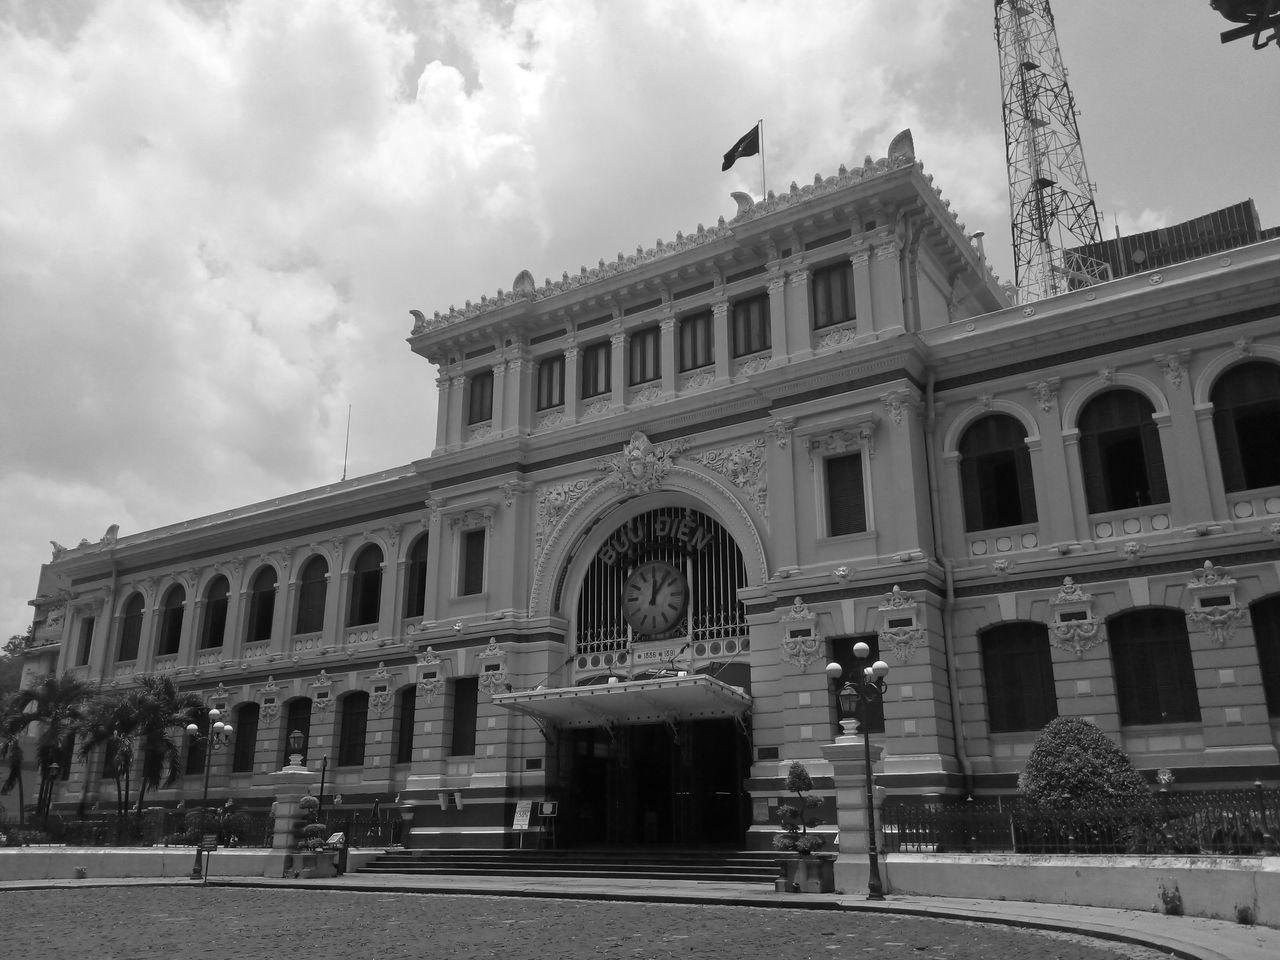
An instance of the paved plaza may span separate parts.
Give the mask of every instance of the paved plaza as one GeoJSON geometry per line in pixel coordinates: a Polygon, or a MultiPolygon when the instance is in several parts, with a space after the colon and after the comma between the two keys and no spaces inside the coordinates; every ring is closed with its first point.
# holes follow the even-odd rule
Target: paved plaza
{"type": "Polygon", "coordinates": [[[851,957],[885,960],[1154,960],[1169,953],[1062,933],[1050,933],[973,922],[893,915],[708,904],[664,904],[284,888],[221,888],[194,885],[120,886],[0,891],[0,909],[8,920],[5,940],[7,956],[83,960],[215,958],[222,960],[371,957],[383,960],[438,958],[539,958],[593,958],[690,958],[794,960],[851,957]]]}

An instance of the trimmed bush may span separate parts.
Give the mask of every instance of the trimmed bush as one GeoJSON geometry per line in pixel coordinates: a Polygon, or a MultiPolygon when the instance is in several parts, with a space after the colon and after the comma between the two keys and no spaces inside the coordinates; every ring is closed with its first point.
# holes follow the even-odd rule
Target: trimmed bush
{"type": "Polygon", "coordinates": [[[782,831],[774,835],[772,843],[774,849],[785,852],[795,851],[805,856],[825,846],[825,839],[821,836],[808,834],[808,828],[817,826],[824,821],[807,813],[821,806],[821,800],[807,795],[813,788],[812,780],[805,766],[798,761],[791,764],[786,781],[787,790],[797,795],[797,805],[779,805],[778,814],[782,831]]]}
{"type": "Polygon", "coordinates": [[[1060,810],[1079,807],[1125,807],[1136,810],[1148,808],[1152,803],[1150,787],[1120,747],[1092,723],[1077,717],[1059,717],[1049,722],[1042,731],[1019,778],[1019,789],[1029,804],[1040,808],[1060,810]]]}

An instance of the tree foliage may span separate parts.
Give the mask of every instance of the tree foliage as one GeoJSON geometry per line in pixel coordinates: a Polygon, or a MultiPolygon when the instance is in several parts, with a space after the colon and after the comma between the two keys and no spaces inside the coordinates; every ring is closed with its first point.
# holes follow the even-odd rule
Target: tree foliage
{"type": "Polygon", "coordinates": [[[1144,807],[1152,801],[1150,787],[1121,748],[1095,725],[1078,717],[1059,717],[1049,722],[1042,731],[1019,778],[1019,790],[1031,805],[1048,809],[1064,809],[1078,807],[1144,807]]]}

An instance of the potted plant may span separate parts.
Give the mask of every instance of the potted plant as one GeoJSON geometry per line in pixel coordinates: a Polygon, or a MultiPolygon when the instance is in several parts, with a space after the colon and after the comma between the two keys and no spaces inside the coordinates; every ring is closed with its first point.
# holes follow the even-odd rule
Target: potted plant
{"type": "Polygon", "coordinates": [[[781,830],[773,837],[773,848],[781,852],[798,854],[781,860],[777,887],[788,892],[810,892],[817,893],[834,891],[834,858],[812,856],[826,845],[825,838],[818,834],[809,832],[809,828],[819,826],[824,821],[813,812],[823,804],[821,800],[811,795],[813,788],[812,779],[803,763],[796,761],[789,769],[786,781],[788,791],[795,794],[797,799],[793,804],[785,804],[777,807],[781,830]]]}
{"type": "Polygon", "coordinates": [[[327,877],[337,876],[336,852],[325,850],[325,839],[328,833],[327,825],[315,821],[319,807],[319,798],[307,794],[298,801],[299,813],[294,832],[296,845],[299,851],[300,868],[299,873],[302,878],[327,877]]]}

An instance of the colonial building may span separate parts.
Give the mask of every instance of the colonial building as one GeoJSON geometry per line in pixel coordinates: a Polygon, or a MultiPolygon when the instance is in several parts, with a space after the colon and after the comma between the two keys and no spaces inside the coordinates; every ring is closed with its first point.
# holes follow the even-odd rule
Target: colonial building
{"type": "MultiPolygon", "coordinates": [[[[1143,770],[1170,769],[1178,786],[1231,784],[1280,777],[1280,333],[1280,239],[1253,243],[1025,305],[1012,305],[901,134],[886,156],[756,202],[740,193],[732,217],[541,284],[522,271],[509,291],[415,319],[408,343],[440,372],[436,449],[405,467],[147,532],[60,549],[42,571],[30,672],[65,670],[121,688],[144,674],[166,672],[232,716],[235,747],[212,755],[211,795],[265,804],[294,730],[345,804],[400,798],[415,846],[515,845],[511,815],[518,800],[557,800],[556,843],[766,846],[789,763],[801,759],[831,794],[820,746],[833,740],[839,706],[824,669],[830,660],[854,670],[853,643],[862,639],[891,666],[884,705],[865,720],[886,749],[879,781],[893,795],[1008,793],[1038,730],[1054,715],[1085,715],[1115,737],[1143,770]]],[[[76,766],[58,796],[63,804],[108,795],[101,762],[76,766]]],[[[199,791],[199,753],[179,788],[156,795],[164,803],[199,791]]]]}

